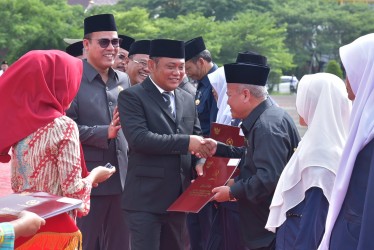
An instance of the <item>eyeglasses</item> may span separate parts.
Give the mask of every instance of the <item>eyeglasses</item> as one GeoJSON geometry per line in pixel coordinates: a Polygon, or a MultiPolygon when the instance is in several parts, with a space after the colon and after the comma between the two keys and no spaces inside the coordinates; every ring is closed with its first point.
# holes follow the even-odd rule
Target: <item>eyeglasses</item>
{"type": "Polygon", "coordinates": [[[102,39],[88,39],[91,40],[97,40],[100,47],[103,48],[107,48],[109,46],[110,42],[114,48],[115,48],[119,47],[122,41],[122,39],[120,38],[114,38],[110,40],[111,39],[104,38],[100,38],[102,39]]]}
{"type": "Polygon", "coordinates": [[[131,60],[133,61],[139,65],[143,66],[142,67],[142,68],[146,68],[148,66],[147,62],[142,61],[138,61],[133,59],[131,60]]]}

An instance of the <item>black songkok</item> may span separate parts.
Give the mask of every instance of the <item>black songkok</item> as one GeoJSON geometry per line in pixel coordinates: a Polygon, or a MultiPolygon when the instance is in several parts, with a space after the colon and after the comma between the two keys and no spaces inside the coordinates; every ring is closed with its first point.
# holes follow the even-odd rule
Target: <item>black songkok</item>
{"type": "Polygon", "coordinates": [[[135,42],[130,46],[128,57],[129,56],[136,54],[144,54],[149,55],[150,51],[150,45],[151,41],[149,40],[139,40],[135,42]]]}
{"type": "Polygon", "coordinates": [[[185,52],[184,43],[183,41],[164,39],[155,39],[150,42],[150,57],[164,57],[173,58],[184,59],[185,57],[185,52]]]}
{"type": "Polygon", "coordinates": [[[67,46],[65,50],[66,52],[67,53],[72,56],[75,57],[81,56],[83,53],[83,43],[84,42],[80,41],[75,43],[68,45],[70,46],[67,46]]]}
{"type": "Polygon", "coordinates": [[[102,14],[98,15],[90,16],[84,19],[84,35],[94,32],[107,31],[117,31],[116,22],[115,24],[114,16],[111,14],[102,14]]]}
{"type": "Polygon", "coordinates": [[[187,61],[191,59],[196,56],[203,51],[207,49],[206,48],[202,37],[200,36],[201,37],[197,37],[186,42],[185,43],[185,60],[187,61]]]}
{"type": "Polygon", "coordinates": [[[270,70],[269,66],[262,66],[253,64],[235,63],[230,64],[224,64],[224,68],[226,80],[227,83],[233,83],[248,84],[261,86],[265,86],[267,81],[270,70]]]}
{"type": "Polygon", "coordinates": [[[135,41],[135,39],[131,37],[124,35],[118,35],[118,37],[122,39],[122,41],[120,45],[121,48],[125,50],[129,51],[130,47],[135,41]]]}

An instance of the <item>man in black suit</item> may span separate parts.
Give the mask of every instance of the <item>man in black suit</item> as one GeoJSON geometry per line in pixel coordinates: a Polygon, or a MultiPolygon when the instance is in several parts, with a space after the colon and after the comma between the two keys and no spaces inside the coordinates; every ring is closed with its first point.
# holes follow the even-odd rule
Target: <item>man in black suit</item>
{"type": "Polygon", "coordinates": [[[183,41],[157,39],[151,41],[148,65],[151,74],[140,84],[136,85],[121,92],[118,100],[121,126],[129,145],[129,159],[128,170],[123,197],[123,206],[126,212],[131,235],[131,246],[133,250],[183,249],[183,240],[186,234],[186,214],[179,212],[166,212],[167,208],[172,204],[190,183],[191,177],[191,152],[200,152],[207,155],[210,149],[205,147],[203,138],[199,136],[201,132],[193,97],[185,91],[178,88],[185,74],[184,45],[183,41]]]}

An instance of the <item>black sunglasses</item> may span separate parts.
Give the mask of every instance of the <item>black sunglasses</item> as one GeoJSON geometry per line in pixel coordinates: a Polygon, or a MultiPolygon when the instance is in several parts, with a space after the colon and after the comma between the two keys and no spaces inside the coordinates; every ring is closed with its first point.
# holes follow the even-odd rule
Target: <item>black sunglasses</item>
{"type": "Polygon", "coordinates": [[[100,38],[102,39],[88,39],[91,40],[97,40],[100,47],[103,48],[107,48],[109,46],[110,42],[114,48],[115,48],[119,47],[122,41],[122,39],[120,38],[116,38],[109,40],[111,39],[104,38],[100,38]]]}

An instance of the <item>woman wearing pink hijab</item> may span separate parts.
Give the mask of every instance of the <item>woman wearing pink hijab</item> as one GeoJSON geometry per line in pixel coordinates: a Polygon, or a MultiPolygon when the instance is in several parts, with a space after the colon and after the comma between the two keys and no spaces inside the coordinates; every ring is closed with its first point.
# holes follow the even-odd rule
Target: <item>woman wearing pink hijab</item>
{"type": "Polygon", "coordinates": [[[355,96],[350,122],[350,129],[346,145],[345,146],[332,195],[332,199],[327,216],[326,229],[323,239],[320,245],[319,249],[325,250],[330,249],[334,250],[357,249],[365,250],[374,249],[374,242],[373,238],[374,226],[374,139],[374,33],[360,37],[351,43],[340,48],[340,56],[346,71],[347,83],[355,96]]]}

